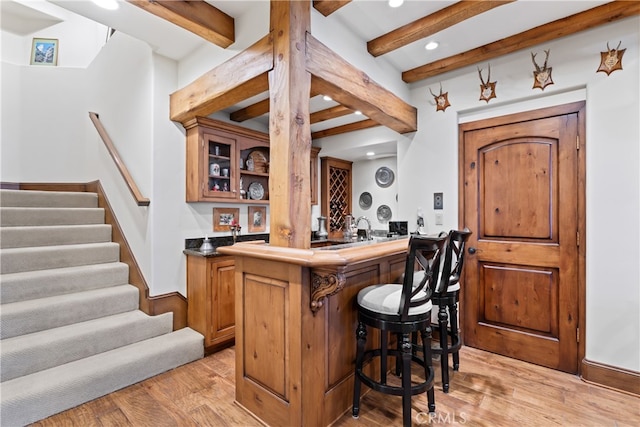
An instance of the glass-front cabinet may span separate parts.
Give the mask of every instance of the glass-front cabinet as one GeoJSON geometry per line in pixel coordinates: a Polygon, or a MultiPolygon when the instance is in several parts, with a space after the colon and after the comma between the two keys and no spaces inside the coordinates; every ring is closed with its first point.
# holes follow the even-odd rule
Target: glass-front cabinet
{"type": "Polygon", "coordinates": [[[211,133],[204,133],[205,149],[203,153],[206,157],[203,162],[205,169],[204,173],[208,178],[203,183],[203,197],[231,199],[237,199],[238,188],[235,183],[236,169],[237,162],[236,159],[236,140],[211,133]]]}
{"type": "Polygon", "coordinates": [[[213,119],[198,117],[185,126],[187,132],[186,163],[186,202],[224,202],[262,204],[269,204],[269,143],[267,134],[236,126],[213,119]]]}

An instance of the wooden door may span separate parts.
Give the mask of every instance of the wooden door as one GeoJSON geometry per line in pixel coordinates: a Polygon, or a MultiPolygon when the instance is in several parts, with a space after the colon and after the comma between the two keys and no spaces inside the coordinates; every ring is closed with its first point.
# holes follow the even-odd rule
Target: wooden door
{"type": "Polygon", "coordinates": [[[578,372],[579,259],[578,252],[580,224],[579,204],[579,135],[584,135],[584,102],[461,125],[460,129],[463,187],[461,209],[464,222],[473,232],[467,247],[462,299],[464,341],[467,345],[568,372],[578,372]]]}

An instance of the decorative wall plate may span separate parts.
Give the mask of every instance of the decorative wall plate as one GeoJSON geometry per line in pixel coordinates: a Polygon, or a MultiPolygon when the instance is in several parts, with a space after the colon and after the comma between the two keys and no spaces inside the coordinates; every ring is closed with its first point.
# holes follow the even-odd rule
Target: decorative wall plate
{"type": "Polygon", "coordinates": [[[372,197],[371,193],[367,192],[364,192],[360,195],[359,200],[359,206],[363,209],[369,209],[372,205],[372,197]]]}
{"type": "Polygon", "coordinates": [[[261,183],[257,182],[254,182],[249,185],[248,190],[249,198],[256,200],[262,200],[264,196],[264,188],[261,183]]]}
{"type": "Polygon", "coordinates": [[[391,218],[392,216],[392,212],[389,206],[385,205],[382,205],[378,207],[377,212],[377,217],[379,222],[384,223],[388,222],[391,218]]]}
{"type": "Polygon", "coordinates": [[[393,183],[394,179],[394,172],[388,168],[383,166],[378,169],[375,174],[375,178],[377,185],[383,188],[389,187],[393,183]]]}

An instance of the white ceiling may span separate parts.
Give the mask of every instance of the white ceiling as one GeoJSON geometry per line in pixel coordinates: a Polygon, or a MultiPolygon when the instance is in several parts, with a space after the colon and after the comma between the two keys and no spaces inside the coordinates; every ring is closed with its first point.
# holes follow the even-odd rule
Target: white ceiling
{"type": "MultiPolygon", "coordinates": [[[[467,51],[529,29],[603,4],[609,1],[582,1],[520,0],[493,9],[442,31],[429,38],[411,44],[381,56],[400,72],[467,51]],[[423,48],[428,40],[436,40],[440,44],[437,50],[428,51],[423,48]]],[[[181,59],[206,42],[194,35],[125,1],[121,0],[119,9],[115,11],[102,10],[87,0],[50,0],[51,3],[147,42],[157,53],[176,60],[181,59]]],[[[362,41],[363,49],[367,42],[394,29],[456,3],[455,1],[408,0],[399,8],[390,8],[385,0],[355,0],[322,19],[339,21],[352,30],[362,41]]],[[[1,0],[2,28],[20,35],[26,35],[57,22],[63,18],[53,13],[43,13],[44,7],[30,8],[29,3],[47,4],[46,0],[1,0]]],[[[266,20],[269,12],[268,0],[243,1],[235,0],[206,0],[211,4],[231,16],[237,19],[251,8],[264,8],[266,20]]],[[[313,125],[312,132],[367,118],[353,115],[313,125]]],[[[311,104],[311,111],[332,106],[314,98],[311,104]]],[[[365,147],[352,154],[345,153],[352,161],[364,156],[365,147]]],[[[384,151],[395,151],[395,143],[386,147],[378,147],[384,151]]]]}

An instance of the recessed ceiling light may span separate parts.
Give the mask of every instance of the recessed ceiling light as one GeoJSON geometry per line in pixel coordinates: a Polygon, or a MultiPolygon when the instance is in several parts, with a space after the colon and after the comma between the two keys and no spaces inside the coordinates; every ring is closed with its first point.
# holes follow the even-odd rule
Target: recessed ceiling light
{"type": "Polygon", "coordinates": [[[118,4],[117,0],[92,0],[95,4],[102,8],[109,10],[115,10],[119,8],[119,4],[118,4]]]}
{"type": "Polygon", "coordinates": [[[425,45],[425,49],[428,50],[432,50],[436,49],[439,45],[439,43],[435,41],[430,41],[425,45]]]}
{"type": "Polygon", "coordinates": [[[375,152],[371,151],[370,151],[365,154],[368,156],[374,156],[375,154],[375,152]]]}
{"type": "Polygon", "coordinates": [[[332,98],[330,96],[326,95],[324,95],[323,98],[323,100],[328,101],[332,101],[332,98]]]}
{"type": "Polygon", "coordinates": [[[358,110],[357,110],[353,112],[355,113],[354,114],[358,115],[362,115],[362,112],[358,110]]]}
{"type": "Polygon", "coordinates": [[[405,0],[389,0],[388,3],[389,6],[393,8],[396,8],[402,5],[404,1],[405,0]]]}

